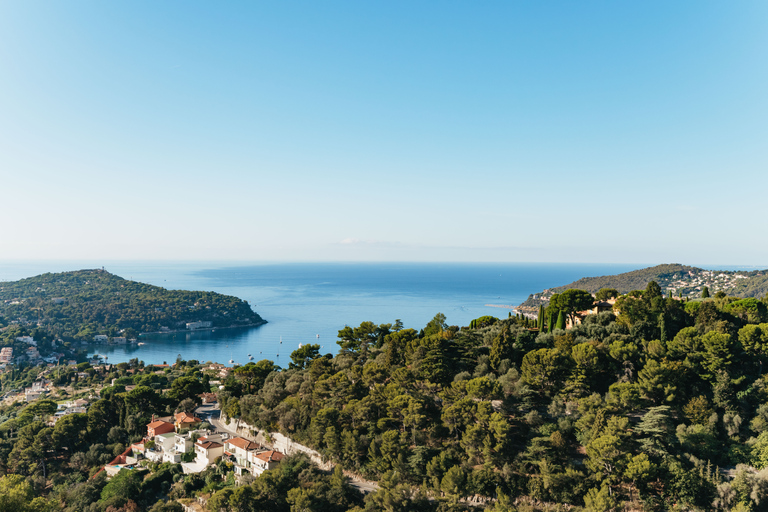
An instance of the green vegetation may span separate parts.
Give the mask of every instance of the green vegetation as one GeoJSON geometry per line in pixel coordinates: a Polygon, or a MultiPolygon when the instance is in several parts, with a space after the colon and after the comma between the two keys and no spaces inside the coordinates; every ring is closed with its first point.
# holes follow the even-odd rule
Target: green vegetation
{"type": "MultiPolygon", "coordinates": [[[[768,498],[768,308],[763,300],[725,295],[687,301],[670,298],[654,281],[618,297],[613,311],[587,315],[574,327],[562,330],[566,318],[589,306],[586,291],[568,290],[555,297],[537,319],[480,317],[466,327],[452,326],[441,313],[420,330],[370,322],[340,330],[337,355],[321,354],[318,345],[305,345],[291,354],[290,368],[281,369],[268,359],[236,368],[223,380],[217,397],[223,414],[264,432],[279,432],[314,449],[336,468],[322,473],[303,456],[290,458],[256,479],[236,480],[226,459],[196,475],[182,475],[177,464],[149,464],[145,472],[122,472],[110,481],[94,475],[98,468],[142,435],[151,415],[193,409],[214,375],[196,361],[181,362],[160,372],[137,361],[104,373],[92,372],[83,385],[107,385],[85,414],[70,414],[51,427],[44,423],[55,404],[50,401],[0,407],[0,465],[5,493],[41,510],[175,510],[173,501],[208,496],[208,511],[227,512],[258,510],[450,511],[487,509],[491,511],[600,510],[763,510],[768,498]],[[341,469],[379,483],[379,489],[363,497],[348,486],[341,469]]],[[[8,386],[40,376],[27,369],[3,379],[8,386]]]]}
{"type": "Polygon", "coordinates": [[[535,314],[539,305],[546,304],[553,294],[559,294],[569,289],[578,289],[591,292],[599,301],[644,288],[653,280],[667,295],[690,298],[702,297],[705,288],[728,296],[761,298],[768,294],[768,271],[712,271],[676,264],[665,264],[616,275],[584,278],[569,284],[549,289],[531,296],[517,308],[527,314],[535,314]]]}
{"type": "Polygon", "coordinates": [[[11,325],[19,328],[40,326],[52,337],[92,341],[95,334],[134,337],[143,332],[157,332],[166,327],[172,330],[184,329],[187,322],[208,321],[215,327],[245,326],[264,323],[263,319],[251,309],[248,303],[235,297],[209,292],[169,290],[159,287],[127,280],[102,270],[83,270],[72,272],[46,274],[13,282],[0,283],[0,327],[11,325]]]}

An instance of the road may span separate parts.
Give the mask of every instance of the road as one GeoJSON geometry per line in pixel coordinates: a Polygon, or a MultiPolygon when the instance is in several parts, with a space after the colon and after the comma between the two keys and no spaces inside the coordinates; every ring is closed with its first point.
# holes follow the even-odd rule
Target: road
{"type": "MultiPolygon", "coordinates": [[[[201,419],[205,419],[219,431],[228,433],[234,437],[242,437],[256,443],[254,438],[240,434],[229,428],[220,419],[220,412],[217,407],[210,405],[198,407],[195,412],[201,419]]],[[[359,476],[345,470],[344,473],[349,479],[350,486],[356,489],[363,494],[374,492],[378,490],[379,486],[374,482],[367,481],[363,480],[361,481],[359,476]]]]}

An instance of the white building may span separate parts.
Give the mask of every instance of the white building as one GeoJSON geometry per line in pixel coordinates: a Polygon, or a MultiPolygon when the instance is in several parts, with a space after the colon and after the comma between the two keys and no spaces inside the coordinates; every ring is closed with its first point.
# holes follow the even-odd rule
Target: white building
{"type": "Polygon", "coordinates": [[[22,336],[16,338],[16,341],[23,342],[33,346],[37,346],[37,342],[30,336],[22,336]]]}
{"type": "Polygon", "coordinates": [[[197,322],[186,323],[186,328],[189,330],[193,330],[203,328],[209,328],[213,325],[211,321],[195,321],[197,322]]]}

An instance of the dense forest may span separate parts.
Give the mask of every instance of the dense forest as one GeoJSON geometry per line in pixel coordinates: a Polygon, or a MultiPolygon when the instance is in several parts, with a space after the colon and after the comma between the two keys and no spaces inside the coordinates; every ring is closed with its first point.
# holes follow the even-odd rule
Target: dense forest
{"type": "MultiPolygon", "coordinates": [[[[768,374],[768,309],[762,299],[730,297],[721,292],[711,297],[688,301],[665,296],[653,281],[645,288],[619,297],[613,312],[589,315],[568,331],[523,317],[481,317],[465,327],[451,326],[440,313],[422,329],[405,328],[400,322],[378,325],[368,322],[339,331],[338,354],[321,354],[319,345],[306,345],[292,353],[289,368],[281,369],[268,360],[235,368],[217,391],[222,412],[265,432],[280,432],[321,452],[338,470],[324,474],[302,457],[288,458],[286,464],[253,480],[237,481],[224,462],[195,476],[184,475],[172,464],[150,466],[146,475],[90,478],[107,459],[142,434],[151,414],[194,408],[200,392],[209,390],[211,377],[197,361],[182,362],[161,372],[142,370],[139,363],[118,365],[109,376],[91,378],[116,384],[105,388],[87,413],[47,428],[43,422],[45,401],[0,409],[0,485],[37,500],[38,510],[176,510],[174,500],[207,495],[210,511],[412,511],[453,511],[484,508],[491,511],[616,510],[692,510],[761,511],[768,505],[768,374]],[[350,489],[341,472],[341,467],[379,483],[379,489],[363,498],[350,489]]],[[[541,319],[571,316],[588,294],[575,290],[554,297],[541,319]]],[[[4,387],[13,385],[13,377],[5,374],[4,387]]]]}
{"type": "Polygon", "coordinates": [[[235,297],[212,292],[170,290],[121,278],[99,269],[60,273],[50,273],[13,282],[0,282],[0,327],[12,324],[43,327],[51,336],[92,341],[95,334],[134,337],[143,332],[156,332],[165,327],[171,330],[184,329],[187,322],[210,321],[213,327],[227,327],[260,324],[265,322],[246,302],[235,297]]]}

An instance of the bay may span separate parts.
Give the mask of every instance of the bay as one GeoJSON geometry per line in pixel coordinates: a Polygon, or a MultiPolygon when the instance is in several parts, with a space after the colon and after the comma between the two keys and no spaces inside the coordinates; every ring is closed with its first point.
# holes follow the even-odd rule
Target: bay
{"type": "MultiPolygon", "coordinates": [[[[105,269],[122,277],[172,289],[215,291],[245,299],[268,323],[259,327],[144,336],[139,339],[144,345],[92,345],[89,354],[105,356],[111,364],[137,358],[148,364],[173,363],[177,358],[242,364],[267,358],[284,367],[288,365],[291,352],[301,344],[314,343],[321,345],[321,353],[337,353],[337,332],[346,325],[357,326],[362,322],[391,323],[400,318],[406,328],[422,329],[437,313],[445,314],[450,325],[466,326],[472,319],[485,315],[506,317],[510,310],[487,305],[517,306],[532,293],[571,282],[581,277],[614,274],[642,268],[646,265],[610,264],[552,264],[530,263],[499,264],[441,263],[302,263],[256,264],[223,262],[108,262],[105,269]]],[[[102,267],[97,262],[17,262],[0,264],[0,280],[13,280],[42,273],[102,267]]]]}

